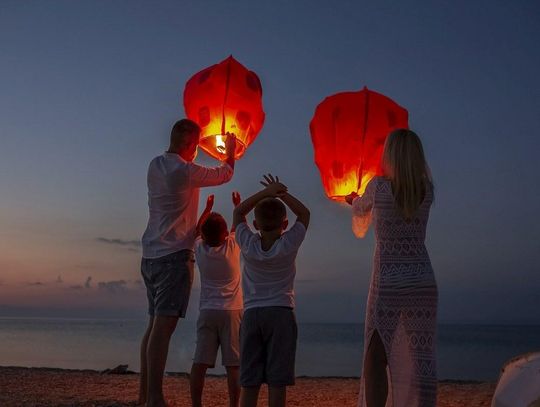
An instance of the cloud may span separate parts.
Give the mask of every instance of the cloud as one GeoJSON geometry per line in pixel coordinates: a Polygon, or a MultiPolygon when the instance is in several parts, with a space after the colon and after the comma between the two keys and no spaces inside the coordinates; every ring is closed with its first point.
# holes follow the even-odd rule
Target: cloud
{"type": "Polygon", "coordinates": [[[91,288],[91,284],[92,278],[91,276],[88,276],[84,285],[85,288],[91,288]]]}
{"type": "Polygon", "coordinates": [[[140,240],[128,240],[113,238],[98,237],[97,236],[96,241],[107,244],[121,246],[130,248],[130,250],[134,250],[140,248],[141,244],[140,240]]]}
{"type": "Polygon", "coordinates": [[[98,289],[101,290],[105,290],[109,292],[114,294],[115,293],[122,292],[126,291],[127,287],[127,282],[124,280],[112,280],[114,281],[102,282],[98,282],[98,289]]]}
{"type": "Polygon", "coordinates": [[[46,285],[46,284],[40,281],[37,281],[33,282],[28,282],[23,285],[30,286],[42,286],[46,285]]]}

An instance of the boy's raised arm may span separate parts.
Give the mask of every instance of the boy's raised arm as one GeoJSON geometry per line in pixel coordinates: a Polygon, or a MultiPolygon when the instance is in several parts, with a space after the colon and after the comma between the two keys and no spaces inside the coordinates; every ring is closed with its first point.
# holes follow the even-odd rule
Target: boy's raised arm
{"type": "MultiPolygon", "coordinates": [[[[290,194],[286,191],[278,196],[291,210],[297,217],[297,221],[301,223],[307,228],[309,224],[310,216],[310,212],[308,208],[299,200],[290,194]]],[[[269,189],[273,185],[280,184],[278,177],[274,177],[270,174],[264,176],[265,181],[261,181],[261,184],[269,189]]]]}
{"type": "Polygon", "coordinates": [[[299,200],[288,192],[279,197],[291,210],[297,217],[297,221],[303,224],[306,229],[308,228],[310,219],[310,212],[308,208],[299,200]]]}
{"type": "Polygon", "coordinates": [[[207,199],[206,206],[199,219],[196,226],[195,235],[196,237],[200,236],[202,224],[204,223],[210,214],[213,207],[214,199],[214,194],[210,194],[207,199]]]}
{"type": "MultiPolygon", "coordinates": [[[[235,209],[241,202],[241,197],[239,192],[235,191],[233,191],[232,194],[232,201],[235,209]]],[[[233,221],[233,225],[231,227],[230,233],[231,233],[235,232],[236,226],[234,223],[234,219],[233,221]]]]}
{"type": "Polygon", "coordinates": [[[273,183],[266,185],[264,189],[247,198],[236,206],[233,213],[233,228],[235,229],[241,223],[246,221],[246,216],[250,211],[254,209],[258,202],[265,198],[272,197],[280,196],[284,194],[287,190],[286,186],[279,182],[273,182],[273,183]]]}

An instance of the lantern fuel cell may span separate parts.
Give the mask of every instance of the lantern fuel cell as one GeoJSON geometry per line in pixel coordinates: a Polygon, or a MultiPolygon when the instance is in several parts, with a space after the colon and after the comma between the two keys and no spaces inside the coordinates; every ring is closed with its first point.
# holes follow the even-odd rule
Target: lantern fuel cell
{"type": "Polygon", "coordinates": [[[317,107],[310,123],[310,130],[314,151],[314,160],[319,170],[326,195],[331,199],[340,202],[344,202],[347,195],[353,192],[362,195],[367,184],[375,175],[382,175],[381,159],[385,141],[391,131],[400,128],[408,128],[408,111],[389,98],[379,93],[370,90],[365,87],[361,91],[337,93],[324,99],[317,107]]]}
{"type": "Polygon", "coordinates": [[[259,77],[231,56],[221,62],[202,70],[191,77],[186,84],[184,91],[184,107],[187,117],[197,123],[201,128],[200,147],[211,156],[220,160],[226,160],[225,142],[227,133],[234,133],[237,140],[235,159],[241,158],[249,146],[256,138],[263,126],[265,118],[262,101],[262,89],[259,77]]]}

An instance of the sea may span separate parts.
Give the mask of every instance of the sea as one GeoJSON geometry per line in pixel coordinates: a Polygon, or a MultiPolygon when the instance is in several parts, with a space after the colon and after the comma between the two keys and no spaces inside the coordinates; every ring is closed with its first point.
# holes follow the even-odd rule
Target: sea
{"type": "MultiPolygon", "coordinates": [[[[0,318],[0,366],[50,367],[57,368],[102,370],[126,363],[130,370],[139,371],[139,344],[146,325],[146,320],[126,319],[105,320],[95,319],[0,318]]],[[[505,362],[518,355],[534,351],[540,351],[540,325],[492,325],[442,324],[438,327],[437,344],[438,374],[439,380],[496,381],[505,362]]],[[[361,363],[363,347],[363,324],[336,324],[300,323],[296,364],[297,376],[330,377],[358,377],[361,373],[361,363]]],[[[172,339],[166,372],[189,372],[196,342],[194,321],[181,321],[172,339]]],[[[208,373],[224,374],[218,358],[217,367],[208,373]]]]}

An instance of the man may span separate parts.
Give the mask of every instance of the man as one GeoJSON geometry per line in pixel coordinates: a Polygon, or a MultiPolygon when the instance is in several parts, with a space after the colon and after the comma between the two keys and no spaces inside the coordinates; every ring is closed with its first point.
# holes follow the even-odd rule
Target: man
{"type": "Polygon", "coordinates": [[[172,128],[169,149],[163,154],[153,159],[149,165],[147,181],[148,187],[149,221],[142,239],[143,255],[141,263],[141,271],[146,286],[149,305],[149,324],[141,343],[141,366],[139,403],[150,407],[165,406],[162,385],[170,338],[176,327],[179,318],[184,317],[188,304],[193,279],[194,257],[193,251],[196,234],[197,213],[200,187],[214,186],[228,182],[233,177],[236,142],[234,135],[228,135],[226,142],[227,159],[220,167],[208,168],[192,163],[197,154],[200,132],[199,126],[191,120],[184,119],[177,122],[172,128]]]}

